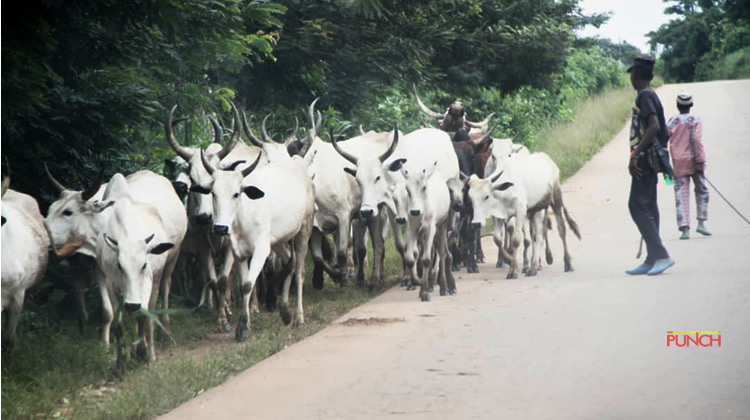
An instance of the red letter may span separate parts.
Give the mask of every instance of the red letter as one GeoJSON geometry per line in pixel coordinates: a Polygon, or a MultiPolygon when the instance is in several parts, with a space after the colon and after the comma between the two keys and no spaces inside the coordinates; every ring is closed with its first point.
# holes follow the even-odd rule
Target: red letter
{"type": "Polygon", "coordinates": [[[667,337],[667,344],[668,348],[670,346],[670,342],[672,342],[676,341],[676,335],[668,334],[667,337]]]}
{"type": "Polygon", "coordinates": [[[718,347],[721,347],[721,336],[720,334],[716,337],[711,337],[711,345],[715,342],[719,343],[718,344],[718,347]]]}
{"type": "Polygon", "coordinates": [[[709,338],[709,340],[711,340],[711,336],[709,335],[701,335],[699,338],[699,342],[702,347],[711,347],[711,341],[709,341],[709,344],[704,344],[703,340],[701,339],[705,338],[709,338]]]}

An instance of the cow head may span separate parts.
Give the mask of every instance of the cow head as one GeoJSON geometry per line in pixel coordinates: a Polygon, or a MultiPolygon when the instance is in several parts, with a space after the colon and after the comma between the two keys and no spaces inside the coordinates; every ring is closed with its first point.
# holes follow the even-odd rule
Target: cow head
{"type": "Polygon", "coordinates": [[[50,180],[59,193],[58,199],[50,205],[44,222],[49,234],[51,243],[56,254],[61,257],[68,257],[77,252],[94,257],[95,251],[92,245],[96,243],[95,234],[93,227],[94,217],[115,203],[114,200],[100,201],[104,191],[101,175],[84,191],[77,191],[69,190],[53,177],[45,164],[45,169],[50,180]],[[91,247],[84,247],[89,243],[91,247]]]}
{"type": "Polygon", "coordinates": [[[427,194],[428,184],[437,167],[438,162],[434,160],[434,163],[423,167],[415,167],[407,163],[401,166],[401,173],[405,181],[405,187],[408,198],[408,214],[412,217],[420,217],[424,215],[427,207],[427,194]]]}
{"type": "Polygon", "coordinates": [[[490,174],[504,169],[508,163],[513,157],[530,153],[524,145],[514,143],[515,138],[512,139],[497,139],[493,140],[488,158],[484,168],[484,173],[490,174]]]}
{"type": "Polygon", "coordinates": [[[228,167],[215,167],[206,159],[203,151],[201,149],[202,163],[205,170],[210,174],[212,179],[208,189],[212,199],[212,204],[215,214],[213,229],[215,234],[224,236],[232,234],[232,227],[239,211],[243,195],[252,200],[263,198],[264,193],[256,187],[251,186],[245,187],[242,184],[243,179],[251,173],[259,164],[262,155],[259,151],[257,158],[251,165],[240,171],[236,171],[237,161],[228,167]]]}
{"type": "Polygon", "coordinates": [[[469,176],[462,172],[460,174],[459,178],[455,178],[447,180],[448,191],[449,189],[451,203],[454,211],[459,212],[463,211],[467,203],[466,202],[465,197],[468,190],[468,184],[469,176]]]}
{"type": "Polygon", "coordinates": [[[468,182],[468,195],[473,207],[473,217],[472,224],[476,227],[482,227],[486,221],[487,218],[491,216],[500,219],[506,220],[512,215],[509,210],[511,206],[509,205],[513,198],[512,192],[507,191],[515,186],[512,182],[500,180],[504,172],[500,172],[487,179],[482,179],[473,174],[468,182]]]}
{"type": "Polygon", "coordinates": [[[153,234],[143,238],[131,238],[124,234],[117,238],[103,232],[103,240],[110,252],[102,256],[105,267],[107,278],[111,280],[122,295],[125,309],[130,312],[136,311],[143,307],[147,308],[151,297],[153,282],[153,276],[151,264],[151,255],[160,255],[173,248],[174,244],[167,242],[155,243],[153,234]]]}
{"type": "MultiPolygon", "coordinates": [[[[213,220],[213,211],[212,202],[209,196],[210,190],[207,186],[212,182],[211,177],[204,168],[201,161],[201,155],[196,148],[186,148],[181,146],[174,135],[173,128],[177,123],[184,119],[173,120],[173,115],[177,107],[176,104],[170,111],[165,127],[166,137],[170,145],[180,158],[184,159],[187,163],[190,184],[188,200],[188,215],[193,222],[200,225],[210,225],[213,220]]],[[[214,165],[218,165],[233,149],[239,140],[241,127],[239,113],[235,105],[231,103],[234,116],[234,123],[232,135],[228,143],[222,147],[221,143],[223,131],[220,125],[213,117],[209,117],[214,130],[214,141],[205,151],[205,158],[214,165]]]]}
{"type": "Polygon", "coordinates": [[[399,139],[398,126],[396,125],[392,141],[387,150],[381,156],[368,156],[356,157],[346,152],[340,148],[336,139],[332,137],[332,145],[339,154],[355,166],[344,168],[347,173],[355,177],[359,185],[362,196],[362,204],[359,213],[364,217],[378,216],[379,205],[383,204],[388,206],[396,213],[395,204],[393,203],[392,188],[398,181],[399,172],[406,159],[402,158],[393,160],[389,159],[397,147],[399,139]]]}

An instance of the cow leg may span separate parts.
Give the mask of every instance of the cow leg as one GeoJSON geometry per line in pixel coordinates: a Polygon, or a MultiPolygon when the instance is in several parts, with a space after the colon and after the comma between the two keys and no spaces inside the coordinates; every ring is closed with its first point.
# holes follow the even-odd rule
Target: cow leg
{"type": "Polygon", "coordinates": [[[367,225],[363,220],[359,219],[353,222],[354,238],[354,243],[356,262],[357,267],[356,284],[359,287],[365,287],[365,269],[367,253],[367,245],[366,241],[367,229],[367,225]]]}
{"type": "Polygon", "coordinates": [[[447,247],[447,224],[444,224],[438,228],[437,236],[436,240],[437,256],[439,260],[438,273],[438,281],[440,288],[440,295],[445,296],[449,293],[450,289],[447,283],[447,277],[446,268],[450,273],[450,266],[449,255],[447,247]]]}
{"type": "Polygon", "coordinates": [[[476,262],[479,263],[485,263],[485,257],[483,251],[481,240],[481,229],[476,227],[475,232],[475,246],[476,262]]]}
{"type": "MultiPolygon", "coordinates": [[[[300,325],[304,324],[303,293],[303,286],[305,278],[305,259],[307,251],[307,245],[312,229],[312,219],[307,224],[303,226],[294,241],[294,248],[292,254],[296,260],[296,264],[294,272],[297,288],[296,317],[295,321],[296,325],[300,325]]],[[[346,270],[346,256],[344,253],[344,262],[343,269],[346,270]]],[[[345,244],[343,249],[346,250],[349,244],[345,244]]]]}
{"type": "Polygon", "coordinates": [[[529,215],[530,232],[532,233],[532,251],[531,264],[525,274],[529,277],[534,276],[537,274],[541,264],[541,250],[543,239],[543,222],[544,216],[543,212],[539,211],[529,215]]]}
{"type": "MultiPolygon", "coordinates": [[[[156,342],[155,344],[154,324],[153,319],[142,316],[139,319],[139,328],[142,332],[141,337],[141,342],[145,345],[148,352],[148,362],[156,362],[155,352],[156,342]],[[142,330],[145,325],[145,331],[142,330]]],[[[155,311],[159,295],[160,285],[161,281],[159,280],[163,276],[154,276],[154,283],[152,286],[152,291],[148,305],[148,310],[152,312],[155,311]]]]}
{"type": "Polygon", "coordinates": [[[16,336],[16,331],[24,301],[25,290],[21,289],[10,295],[7,304],[7,310],[8,312],[5,326],[4,324],[2,339],[2,347],[3,351],[8,351],[12,349],[15,344],[16,336]]]}
{"type": "Polygon", "coordinates": [[[247,260],[242,261],[235,259],[235,272],[239,274],[243,299],[240,319],[239,319],[235,335],[235,340],[239,342],[247,340],[250,335],[250,313],[249,309],[250,297],[256,281],[265,264],[266,259],[270,256],[270,247],[266,243],[265,246],[260,245],[255,247],[255,252],[250,261],[249,268],[246,266],[247,260]]]}
{"type": "Polygon", "coordinates": [[[423,302],[427,302],[431,300],[429,292],[429,272],[431,265],[431,252],[436,234],[435,226],[427,225],[424,234],[421,248],[422,250],[422,254],[420,262],[423,270],[421,279],[420,296],[420,300],[423,302]]]}
{"type": "Polygon", "coordinates": [[[531,246],[531,238],[534,234],[529,223],[530,223],[530,219],[528,219],[523,229],[523,260],[522,273],[524,274],[528,271],[530,262],[529,257],[529,250],[531,246]]]}
{"type": "Polygon", "coordinates": [[[554,187],[553,194],[553,211],[555,215],[558,232],[563,244],[564,254],[564,272],[570,272],[574,271],[571,261],[571,258],[568,249],[566,237],[566,230],[565,221],[563,217],[563,205],[561,188],[558,182],[554,187]]]}
{"type": "Polygon", "coordinates": [[[233,274],[236,270],[234,256],[229,246],[223,246],[220,252],[223,253],[224,259],[221,272],[217,280],[213,259],[209,253],[207,261],[209,264],[208,274],[213,276],[210,284],[214,284],[217,307],[217,323],[220,329],[226,332],[231,332],[231,291],[233,274]]]}
{"type": "Polygon", "coordinates": [[[516,257],[516,253],[523,239],[523,231],[525,223],[525,213],[517,212],[515,217],[516,221],[515,225],[510,235],[510,269],[505,279],[517,279],[519,275],[518,262],[516,257]]]}
{"type": "Polygon", "coordinates": [[[371,290],[381,285],[382,281],[381,275],[382,271],[382,261],[384,250],[384,245],[381,232],[381,222],[382,218],[379,216],[375,216],[368,219],[367,222],[371,240],[373,245],[373,265],[368,288],[371,290]]]}
{"type": "Polygon", "coordinates": [[[548,215],[547,209],[545,209],[545,215],[544,220],[543,233],[545,245],[545,251],[546,261],[549,266],[553,263],[553,256],[549,245],[548,234],[548,230],[551,230],[551,221],[548,215]]]}
{"type": "Polygon", "coordinates": [[[338,216],[338,228],[336,231],[336,254],[337,272],[331,277],[336,281],[340,283],[346,282],[347,278],[348,251],[350,240],[351,222],[351,218],[348,212],[347,212],[338,216]]]}
{"type": "Polygon", "coordinates": [[[504,265],[503,250],[505,246],[505,237],[504,233],[505,226],[503,221],[499,219],[493,219],[494,221],[493,241],[498,249],[498,252],[496,264],[496,268],[502,268],[504,265]]]}
{"type": "Polygon", "coordinates": [[[166,330],[170,332],[170,321],[168,313],[169,305],[169,295],[171,291],[172,277],[174,271],[180,254],[179,249],[175,249],[177,250],[171,251],[170,258],[166,261],[165,265],[162,269],[161,278],[160,282],[163,305],[165,312],[161,317],[161,321],[166,330]]]}
{"type": "Polygon", "coordinates": [[[410,278],[409,275],[409,267],[406,262],[405,257],[406,247],[401,226],[396,221],[396,215],[388,208],[388,216],[393,234],[395,247],[402,260],[402,270],[403,268],[402,280],[400,286],[405,287],[407,286],[410,278]]]}
{"type": "Polygon", "coordinates": [[[465,260],[468,273],[479,273],[477,263],[475,258],[476,256],[476,240],[475,235],[477,231],[468,221],[465,225],[465,240],[464,242],[466,247],[465,252],[465,260]]]}
{"type": "Polygon", "coordinates": [[[80,275],[73,283],[76,297],[76,305],[79,331],[82,336],[85,332],[85,328],[88,320],[88,313],[86,308],[84,292],[86,288],[94,277],[94,266],[92,258],[80,254],[76,254],[70,259],[71,267],[71,271],[80,275]]]}
{"type": "Polygon", "coordinates": [[[105,276],[96,268],[95,275],[102,300],[102,312],[103,310],[102,319],[103,323],[102,328],[102,337],[105,348],[110,348],[110,329],[119,300],[107,288],[105,276]]]}

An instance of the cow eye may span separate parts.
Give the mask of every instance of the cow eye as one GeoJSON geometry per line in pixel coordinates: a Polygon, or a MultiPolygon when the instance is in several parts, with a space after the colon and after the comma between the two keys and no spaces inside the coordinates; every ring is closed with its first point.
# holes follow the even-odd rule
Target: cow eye
{"type": "Polygon", "coordinates": [[[73,215],[73,212],[69,209],[65,209],[62,213],[63,216],[69,216],[73,215]]]}
{"type": "Polygon", "coordinates": [[[240,194],[238,193],[234,193],[233,198],[235,198],[235,199],[239,197],[240,194]]]}
{"type": "Polygon", "coordinates": [[[488,194],[485,198],[485,200],[488,200],[489,199],[489,195],[488,194]]]}
{"type": "Polygon", "coordinates": [[[422,189],[422,191],[426,191],[426,187],[425,185],[422,189]]]}
{"type": "Polygon", "coordinates": [[[120,263],[118,261],[117,266],[120,271],[123,271],[123,269],[120,263]]]}
{"type": "Polygon", "coordinates": [[[146,269],[147,264],[145,262],[142,267],[142,271],[145,271],[146,269]]]}
{"type": "Polygon", "coordinates": [[[375,180],[375,182],[377,182],[382,178],[379,176],[377,176],[375,180]]]}

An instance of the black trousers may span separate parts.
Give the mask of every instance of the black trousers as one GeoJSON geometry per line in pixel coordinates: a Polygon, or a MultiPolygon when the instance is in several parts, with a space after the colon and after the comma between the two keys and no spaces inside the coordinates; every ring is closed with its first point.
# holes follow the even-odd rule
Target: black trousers
{"type": "Polygon", "coordinates": [[[631,187],[628,205],[631,216],[639,230],[647,246],[647,251],[646,264],[652,264],[659,259],[668,258],[669,255],[662,242],[659,233],[659,213],[657,201],[657,188],[658,174],[652,170],[644,158],[638,160],[638,167],[642,169],[642,174],[640,178],[631,177],[631,187]]]}

